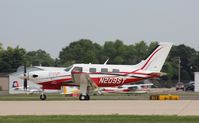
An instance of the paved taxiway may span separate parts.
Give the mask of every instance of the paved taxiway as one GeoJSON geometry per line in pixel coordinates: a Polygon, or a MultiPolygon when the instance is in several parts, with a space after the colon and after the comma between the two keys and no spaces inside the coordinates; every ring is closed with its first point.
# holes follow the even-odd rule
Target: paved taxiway
{"type": "Polygon", "coordinates": [[[124,114],[131,115],[199,115],[199,100],[190,100],[168,101],[149,101],[144,100],[140,101],[136,100],[111,100],[107,101],[99,100],[92,100],[90,101],[0,101],[0,115],[94,115],[98,114],[105,115],[117,114],[126,115],[124,114]]]}

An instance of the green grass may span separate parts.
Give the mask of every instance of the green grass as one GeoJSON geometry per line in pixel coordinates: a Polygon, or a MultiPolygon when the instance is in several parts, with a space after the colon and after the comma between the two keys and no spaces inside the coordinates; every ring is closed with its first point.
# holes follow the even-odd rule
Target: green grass
{"type": "Polygon", "coordinates": [[[57,115],[53,115],[51,116],[0,116],[0,123],[199,123],[199,116],[143,116],[125,115],[83,115],[78,116],[70,115],[60,115],[62,116],[57,115]]]}

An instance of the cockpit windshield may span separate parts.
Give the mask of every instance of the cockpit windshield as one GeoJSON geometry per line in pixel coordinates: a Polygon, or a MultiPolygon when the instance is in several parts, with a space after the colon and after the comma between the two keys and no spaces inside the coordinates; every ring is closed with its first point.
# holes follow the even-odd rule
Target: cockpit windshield
{"type": "Polygon", "coordinates": [[[66,72],[70,71],[73,66],[73,65],[70,66],[65,69],[66,72]]]}

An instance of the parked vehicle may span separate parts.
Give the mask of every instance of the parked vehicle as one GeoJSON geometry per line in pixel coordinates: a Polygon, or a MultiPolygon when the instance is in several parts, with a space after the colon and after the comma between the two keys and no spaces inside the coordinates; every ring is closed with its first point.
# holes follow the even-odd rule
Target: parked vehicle
{"type": "Polygon", "coordinates": [[[184,83],[180,82],[179,81],[176,85],[176,91],[179,90],[180,90],[184,91],[185,89],[184,83]]]}
{"type": "Polygon", "coordinates": [[[185,85],[185,91],[194,91],[195,87],[195,83],[196,82],[193,81],[189,82],[189,83],[185,85]]]}

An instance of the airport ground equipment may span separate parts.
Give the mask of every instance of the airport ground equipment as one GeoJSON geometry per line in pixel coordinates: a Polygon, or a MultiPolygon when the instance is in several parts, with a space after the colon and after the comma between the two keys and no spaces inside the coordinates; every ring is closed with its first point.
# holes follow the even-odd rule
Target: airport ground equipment
{"type": "Polygon", "coordinates": [[[150,96],[150,100],[178,100],[181,98],[177,95],[173,95],[167,94],[169,95],[152,95],[150,96]]]}

